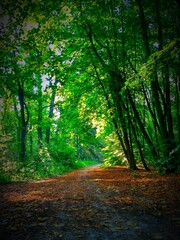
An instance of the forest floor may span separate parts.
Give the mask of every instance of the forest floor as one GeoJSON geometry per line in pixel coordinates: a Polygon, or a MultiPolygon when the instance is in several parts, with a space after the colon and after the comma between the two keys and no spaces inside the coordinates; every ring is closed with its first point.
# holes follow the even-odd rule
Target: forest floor
{"type": "Polygon", "coordinates": [[[115,167],[108,169],[101,168],[98,166],[93,166],[82,169],[76,170],[70,173],[55,177],[32,182],[8,184],[0,186],[0,238],[4,240],[74,240],[78,239],[89,240],[163,240],[178,240],[180,236],[180,192],[179,175],[160,176],[154,172],[136,171],[134,172],[121,167],[115,167]]]}

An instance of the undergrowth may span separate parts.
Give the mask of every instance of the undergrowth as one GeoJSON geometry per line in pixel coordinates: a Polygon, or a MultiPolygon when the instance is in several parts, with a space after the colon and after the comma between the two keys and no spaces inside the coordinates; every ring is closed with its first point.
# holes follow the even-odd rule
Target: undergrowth
{"type": "Polygon", "coordinates": [[[14,182],[27,181],[32,180],[36,180],[49,177],[61,175],[65,173],[70,172],[73,170],[97,164],[99,163],[97,161],[87,160],[67,160],[61,161],[53,160],[49,158],[50,159],[35,159],[25,164],[19,163],[15,163],[11,164],[11,162],[9,162],[5,165],[0,167],[0,184],[4,184],[14,182]]]}

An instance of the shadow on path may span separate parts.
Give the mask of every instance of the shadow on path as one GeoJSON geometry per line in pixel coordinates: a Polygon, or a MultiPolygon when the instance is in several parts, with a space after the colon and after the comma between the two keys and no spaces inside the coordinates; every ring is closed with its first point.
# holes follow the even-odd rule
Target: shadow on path
{"type": "MultiPolygon", "coordinates": [[[[56,240],[60,239],[67,240],[74,240],[78,239],[89,240],[158,240],[177,240],[180,233],[178,229],[179,218],[170,219],[162,216],[158,216],[145,212],[135,203],[127,204],[123,201],[117,201],[117,196],[121,197],[121,193],[109,188],[102,188],[98,183],[99,179],[103,180],[103,174],[100,166],[93,166],[78,170],[58,177],[46,179],[28,183],[13,184],[1,186],[0,213],[0,235],[2,240],[56,240]]],[[[104,176],[104,181],[107,179],[104,176]]]]}

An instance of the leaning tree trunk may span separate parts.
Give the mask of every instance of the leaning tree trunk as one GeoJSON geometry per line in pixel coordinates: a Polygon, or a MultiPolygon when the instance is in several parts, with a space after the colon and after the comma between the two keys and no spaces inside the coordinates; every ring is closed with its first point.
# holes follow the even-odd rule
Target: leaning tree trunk
{"type": "MultiPolygon", "coordinates": [[[[171,103],[170,98],[170,82],[169,78],[167,74],[168,69],[166,68],[164,84],[165,88],[163,93],[162,91],[158,77],[157,72],[156,65],[154,70],[155,76],[150,83],[151,85],[152,97],[157,115],[158,122],[160,130],[160,134],[161,142],[164,146],[163,149],[162,154],[165,161],[165,167],[167,171],[175,171],[176,160],[174,159],[172,162],[172,155],[171,157],[171,162],[168,163],[167,160],[170,160],[171,151],[173,153],[175,146],[175,142],[172,123],[171,103]],[[174,166],[172,169],[172,165],[174,166]]],[[[142,37],[144,43],[146,54],[147,59],[151,54],[149,45],[149,41],[146,21],[142,4],[142,0],[136,0],[139,11],[140,21],[141,21],[142,37]]],[[[157,0],[155,5],[156,7],[156,14],[157,30],[157,34],[158,46],[160,52],[163,48],[162,27],[160,12],[160,2],[161,1],[157,0]]]]}
{"type": "Polygon", "coordinates": [[[125,106],[124,101],[120,94],[121,89],[124,83],[124,80],[120,73],[116,73],[115,71],[112,71],[110,75],[110,82],[109,87],[114,105],[114,111],[118,112],[115,114],[117,117],[117,122],[119,126],[122,130],[123,139],[126,150],[126,156],[130,169],[135,170],[137,170],[136,162],[134,156],[131,139],[131,134],[130,130],[128,133],[128,121],[129,121],[128,117],[125,116],[127,110],[125,106]]]}

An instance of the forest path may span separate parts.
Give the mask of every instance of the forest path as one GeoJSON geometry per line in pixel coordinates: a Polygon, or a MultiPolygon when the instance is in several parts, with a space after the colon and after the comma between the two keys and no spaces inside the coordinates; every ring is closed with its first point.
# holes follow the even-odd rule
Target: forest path
{"type": "Polygon", "coordinates": [[[0,207],[0,237],[4,240],[74,240],[78,239],[89,240],[159,240],[177,240],[180,233],[178,229],[180,225],[179,211],[177,212],[179,204],[179,176],[168,176],[164,177],[141,171],[137,173],[123,168],[117,167],[110,169],[103,169],[98,166],[93,166],[82,169],[76,170],[58,177],[50,178],[33,182],[11,184],[0,186],[1,190],[0,207]]]}

